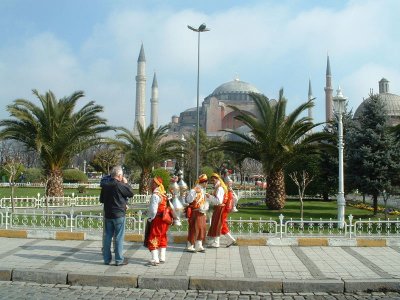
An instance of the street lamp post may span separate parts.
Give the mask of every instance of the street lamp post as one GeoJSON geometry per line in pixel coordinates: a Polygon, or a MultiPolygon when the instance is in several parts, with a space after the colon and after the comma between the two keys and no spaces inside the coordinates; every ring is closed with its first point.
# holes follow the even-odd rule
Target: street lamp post
{"type": "Polygon", "coordinates": [[[339,182],[337,199],[338,213],[338,218],[339,226],[341,229],[344,225],[345,208],[346,202],[345,204],[344,189],[344,179],[343,156],[344,145],[343,140],[343,123],[342,119],[345,108],[347,97],[343,96],[341,88],[340,89],[340,85],[337,90],[337,95],[333,97],[334,111],[338,118],[338,142],[339,158],[338,156],[339,162],[339,182]]]}
{"type": "MultiPolygon", "coordinates": [[[[182,174],[182,178],[184,178],[184,148],[182,144],[182,160],[181,168],[182,174]]],[[[186,140],[183,134],[182,133],[181,139],[183,145],[184,142],[185,144],[186,140]]]]}
{"type": "Polygon", "coordinates": [[[209,30],[203,22],[197,29],[189,25],[187,27],[191,30],[198,33],[198,54],[197,75],[197,117],[196,138],[196,178],[200,177],[199,176],[199,125],[199,80],[200,60],[200,33],[202,32],[209,31],[210,29],[209,30]]]}

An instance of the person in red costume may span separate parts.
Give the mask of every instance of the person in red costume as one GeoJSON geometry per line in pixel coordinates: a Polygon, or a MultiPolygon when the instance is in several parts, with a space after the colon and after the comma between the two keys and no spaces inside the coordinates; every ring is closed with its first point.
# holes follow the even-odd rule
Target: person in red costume
{"type": "Polygon", "coordinates": [[[234,191],[232,186],[233,182],[229,176],[227,176],[223,178],[228,190],[227,194],[228,196],[225,203],[225,208],[222,213],[222,223],[221,234],[225,236],[228,240],[226,247],[235,246],[237,245],[236,239],[231,235],[228,224],[227,220],[229,215],[229,213],[234,212],[235,205],[237,197],[235,192],[234,191]]]}
{"type": "Polygon", "coordinates": [[[208,179],[206,174],[201,174],[198,179],[195,186],[191,189],[186,197],[186,202],[189,204],[186,208],[186,212],[188,219],[188,239],[187,237],[188,245],[185,251],[192,252],[205,252],[203,245],[203,241],[205,240],[206,232],[206,224],[207,218],[206,213],[208,209],[208,204],[205,198],[205,188],[207,185],[208,179]]]}
{"type": "Polygon", "coordinates": [[[164,263],[166,259],[166,250],[168,241],[167,238],[167,232],[169,228],[170,224],[163,221],[163,215],[164,211],[167,207],[169,205],[168,200],[162,181],[161,177],[156,177],[152,179],[151,186],[153,193],[151,197],[148,212],[148,217],[149,217],[147,225],[150,226],[147,231],[145,240],[145,244],[151,253],[151,258],[150,263],[155,266],[160,263],[164,263]]]}
{"type": "Polygon", "coordinates": [[[213,173],[211,177],[211,181],[214,185],[214,190],[212,194],[206,194],[206,198],[210,203],[214,205],[214,210],[212,215],[211,224],[207,236],[211,239],[211,243],[208,247],[215,248],[220,248],[220,237],[222,233],[227,237],[229,241],[226,247],[236,244],[236,241],[229,232],[228,225],[226,221],[228,209],[231,209],[231,203],[232,199],[229,199],[229,195],[227,187],[223,181],[217,173],[213,173]]]}

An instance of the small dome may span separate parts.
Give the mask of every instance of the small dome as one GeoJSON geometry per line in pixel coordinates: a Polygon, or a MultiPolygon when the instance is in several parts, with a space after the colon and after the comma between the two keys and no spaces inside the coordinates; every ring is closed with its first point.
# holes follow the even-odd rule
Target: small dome
{"type": "MultiPolygon", "coordinates": [[[[386,78],[382,78],[379,82],[379,92],[378,96],[382,101],[385,107],[384,109],[387,116],[388,116],[390,125],[395,125],[400,123],[400,96],[395,94],[389,93],[389,82],[386,78]]],[[[371,100],[368,98],[362,102],[356,110],[354,114],[354,119],[358,119],[362,113],[367,102],[371,100]]]]}
{"type": "MultiPolygon", "coordinates": [[[[383,93],[379,94],[380,99],[382,100],[385,106],[385,110],[387,115],[390,117],[395,117],[400,118],[400,96],[398,95],[393,94],[389,93],[383,93]]],[[[358,118],[362,113],[364,109],[365,103],[367,103],[370,99],[371,98],[367,98],[361,103],[357,109],[354,114],[354,118],[358,118]]]]}
{"type": "Polygon", "coordinates": [[[261,94],[261,92],[254,86],[248,83],[238,80],[240,79],[235,79],[235,80],[225,83],[219,86],[214,90],[210,96],[215,96],[217,97],[221,95],[228,94],[235,94],[240,93],[244,94],[255,93],[261,94]]]}

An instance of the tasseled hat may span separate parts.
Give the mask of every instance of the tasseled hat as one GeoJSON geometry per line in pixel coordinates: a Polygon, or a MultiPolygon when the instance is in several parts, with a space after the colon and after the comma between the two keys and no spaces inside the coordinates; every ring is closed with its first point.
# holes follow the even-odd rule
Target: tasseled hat
{"type": "Polygon", "coordinates": [[[226,193],[228,190],[228,189],[226,185],[219,175],[220,174],[214,173],[211,176],[211,178],[214,178],[218,180],[219,182],[219,183],[226,193]]]}
{"type": "Polygon", "coordinates": [[[157,184],[159,192],[163,194],[165,194],[165,189],[163,185],[163,181],[161,177],[158,176],[153,178],[154,183],[157,184]]]}
{"type": "Polygon", "coordinates": [[[200,183],[204,183],[208,181],[208,178],[206,174],[201,174],[198,179],[199,184],[200,183]]]}

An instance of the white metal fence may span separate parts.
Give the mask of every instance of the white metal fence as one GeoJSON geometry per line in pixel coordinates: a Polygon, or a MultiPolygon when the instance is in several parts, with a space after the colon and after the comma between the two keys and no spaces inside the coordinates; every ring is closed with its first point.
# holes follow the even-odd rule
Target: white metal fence
{"type": "MultiPolygon", "coordinates": [[[[38,194],[37,197],[28,197],[14,198],[16,211],[11,213],[11,198],[0,198],[0,228],[12,229],[23,228],[27,229],[85,231],[101,232],[103,227],[103,215],[99,213],[93,213],[86,214],[73,212],[85,208],[101,212],[103,208],[98,196],[78,196],[74,195],[67,197],[45,197],[38,194]],[[64,214],[62,210],[70,210],[64,214]]],[[[234,219],[230,218],[228,222],[230,229],[234,234],[243,235],[261,235],[271,237],[339,237],[343,238],[366,237],[393,237],[400,238],[400,220],[360,220],[356,220],[350,215],[343,224],[335,220],[324,220],[320,219],[300,220],[287,219],[281,214],[277,220],[269,219],[234,219]]],[[[127,215],[126,226],[127,232],[143,233],[146,219],[142,210],[145,210],[150,200],[151,195],[135,195],[129,201],[131,207],[140,210],[127,215]]],[[[263,198],[265,191],[259,190],[251,191],[236,191],[240,198],[263,198]]],[[[187,220],[183,219],[182,226],[171,226],[171,231],[178,232],[187,232],[187,220]]]]}
{"type": "MultiPolygon", "coordinates": [[[[63,188],[78,188],[79,186],[83,186],[90,189],[100,188],[100,183],[63,183],[63,188]]],[[[25,182],[23,183],[14,183],[15,186],[20,187],[31,187],[44,188],[46,184],[42,183],[35,183],[25,182]]],[[[0,187],[9,187],[11,183],[5,182],[0,182],[0,187]]],[[[137,189],[139,188],[139,184],[131,184],[131,185],[133,189],[137,189]]]]}
{"type": "MultiPolygon", "coordinates": [[[[78,196],[73,193],[72,196],[54,197],[50,197],[42,196],[39,194],[35,197],[14,197],[14,207],[17,209],[25,209],[50,208],[57,208],[82,207],[98,207],[102,205],[99,201],[99,196],[95,195],[78,196]]],[[[130,198],[128,202],[134,205],[145,204],[149,203],[151,195],[141,195],[137,194],[130,198]]],[[[9,197],[5,197],[0,199],[0,208],[12,208],[11,198],[9,197]]]]}
{"type": "MultiPolygon", "coordinates": [[[[279,238],[296,237],[331,237],[344,238],[367,237],[383,237],[400,238],[400,219],[392,220],[353,220],[353,216],[350,215],[347,222],[342,223],[336,220],[312,220],[298,220],[288,219],[287,221],[281,213],[278,221],[270,219],[234,219],[230,218],[228,221],[229,227],[232,233],[238,235],[254,235],[279,238]]],[[[100,235],[102,231],[104,217],[101,213],[97,214],[84,214],[81,212],[75,215],[73,209],[68,213],[59,213],[51,212],[49,213],[33,211],[19,211],[13,213],[7,208],[0,213],[0,228],[11,229],[50,230],[96,232],[100,235]]],[[[133,214],[128,214],[126,220],[126,231],[133,233],[143,233],[145,227],[146,217],[141,210],[133,214]]],[[[187,219],[182,219],[182,226],[171,226],[169,231],[176,232],[187,232],[187,219]]]]}

